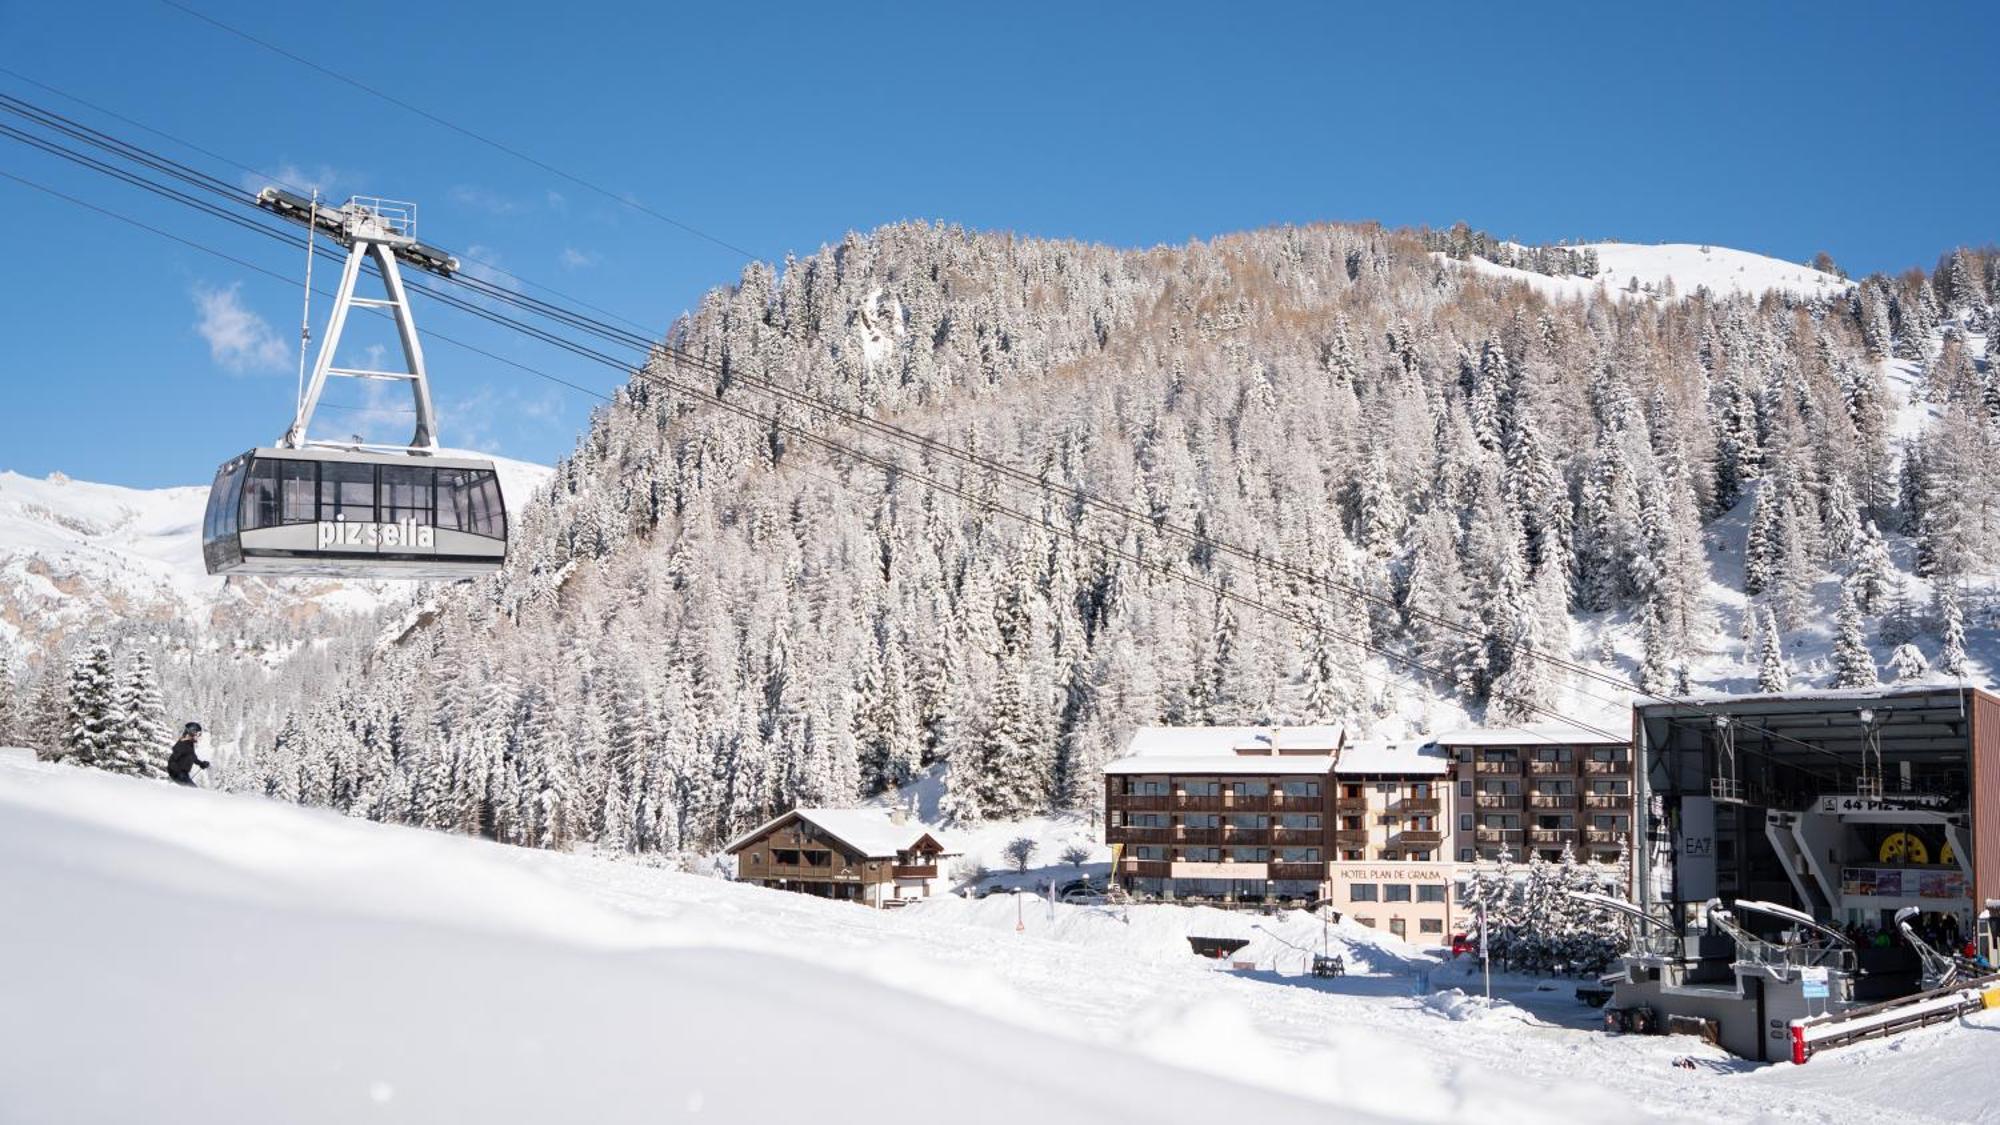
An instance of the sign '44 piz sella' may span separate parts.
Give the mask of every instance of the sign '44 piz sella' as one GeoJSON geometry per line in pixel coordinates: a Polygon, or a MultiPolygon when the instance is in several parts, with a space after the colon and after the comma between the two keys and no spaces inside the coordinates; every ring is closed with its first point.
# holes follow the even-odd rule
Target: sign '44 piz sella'
{"type": "Polygon", "coordinates": [[[259,194],[258,205],[305,226],[307,315],[303,325],[299,396],[292,424],[275,446],[254,448],[221,464],[212,485],[202,535],[208,573],[382,579],[458,579],[496,570],[504,559],[508,521],[496,469],[490,460],[441,454],[421,343],[398,267],[404,264],[449,277],[460,267],[455,257],[415,240],[415,205],[359,196],[337,207],[269,186],[259,194]],[[408,383],[415,429],[405,445],[311,438],[311,422],[329,377],[408,383]],[[404,362],[401,370],[336,366],[333,359],[354,307],[387,314],[395,322],[404,362]],[[318,235],[348,248],[341,278],[309,379],[304,368],[303,342],[310,337],[311,263],[318,235]],[[384,294],[374,298],[355,295],[356,283],[371,262],[384,294]]]}

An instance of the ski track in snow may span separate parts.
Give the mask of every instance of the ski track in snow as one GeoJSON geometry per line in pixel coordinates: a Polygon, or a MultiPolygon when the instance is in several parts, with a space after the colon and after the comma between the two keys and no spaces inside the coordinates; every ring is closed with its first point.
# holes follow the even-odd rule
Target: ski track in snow
{"type": "Polygon", "coordinates": [[[828,1094],[869,1120],[1321,1120],[1338,1105],[1350,1120],[1932,1122],[1979,1118],[2000,1087],[1987,1058],[1997,1018],[1822,1056],[1805,1068],[1748,1066],[1687,1038],[1606,1037],[1589,1029],[1598,1015],[1555,986],[1502,977],[1497,1002],[1420,985],[1478,991],[1478,979],[1358,925],[1335,926],[1331,939],[1356,974],[1321,983],[1299,973],[1322,923],[1301,913],[1267,917],[1179,907],[1090,908],[1012,896],[941,898],[889,913],[585,855],[540,852],[355,820],[244,796],[188,790],[0,756],[0,957],[17,970],[0,1030],[0,1120],[252,1121],[257,1120],[655,1120],[683,1114],[733,1122],[829,1112],[828,1094]],[[1187,934],[1251,937],[1242,973],[1188,954],[1187,934]],[[879,1089],[848,1102],[862,1071],[881,1075],[879,1089]]]}

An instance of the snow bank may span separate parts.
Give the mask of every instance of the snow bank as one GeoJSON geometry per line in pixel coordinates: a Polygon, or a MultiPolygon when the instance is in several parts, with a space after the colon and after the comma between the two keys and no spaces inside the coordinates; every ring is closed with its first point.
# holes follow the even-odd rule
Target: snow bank
{"type": "MultiPolygon", "coordinates": [[[[1571,248],[1596,250],[1600,268],[1596,277],[1556,277],[1504,266],[1476,256],[1454,264],[1483,275],[1521,282],[1554,299],[1570,299],[1598,294],[1646,298],[1646,293],[1628,291],[1633,281],[1658,293],[1670,278],[1677,296],[1687,296],[1703,286],[1719,296],[1783,291],[1804,297],[1832,297],[1853,287],[1854,282],[1803,265],[1737,249],[1689,244],[1641,244],[1606,242],[1576,245],[1571,248]]],[[[1441,255],[1433,255],[1441,261],[1453,262],[1441,255]]]]}

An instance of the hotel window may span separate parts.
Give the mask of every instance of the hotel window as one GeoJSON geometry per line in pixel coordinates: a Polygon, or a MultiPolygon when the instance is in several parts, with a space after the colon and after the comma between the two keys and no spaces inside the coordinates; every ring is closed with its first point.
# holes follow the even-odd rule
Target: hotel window
{"type": "Polygon", "coordinates": [[[1593,779],[1590,783],[1590,791],[1592,795],[1605,796],[1628,796],[1629,782],[1623,779],[1593,779]]]}
{"type": "Polygon", "coordinates": [[[1411,786],[1410,799],[1415,800],[1430,800],[1433,796],[1431,783],[1425,782],[1421,783],[1415,783],[1411,786]]]}
{"type": "Polygon", "coordinates": [[[1406,858],[1410,861],[1415,862],[1430,862],[1433,858],[1433,854],[1431,850],[1427,849],[1417,849],[1409,852],[1406,858]]]}
{"type": "Polygon", "coordinates": [[[1288,863],[1316,863],[1320,861],[1320,849],[1307,847],[1280,848],[1280,861],[1288,863]]]}
{"type": "Polygon", "coordinates": [[[1234,862],[1253,863],[1261,863],[1266,862],[1270,859],[1269,849],[1262,847],[1239,847],[1231,849],[1229,859],[1234,862]]]}
{"type": "Polygon", "coordinates": [[[1221,819],[1218,814],[1194,814],[1182,817],[1181,827],[1188,829],[1212,830],[1220,827],[1221,819]]]}
{"type": "Polygon", "coordinates": [[[1467,813],[1462,813],[1460,817],[1460,831],[1471,831],[1474,827],[1474,818],[1473,814],[1467,813]]]}
{"type": "Polygon", "coordinates": [[[1574,817],[1568,813],[1558,815],[1542,815],[1537,818],[1537,827],[1546,830],[1568,830],[1574,828],[1574,817]]]}
{"type": "Polygon", "coordinates": [[[1269,820],[1267,816],[1252,814],[1235,814],[1228,818],[1226,826],[1235,830],[1261,830],[1269,827],[1269,820]]]}
{"type": "Polygon", "coordinates": [[[1594,761],[1604,763],[1622,763],[1624,759],[1622,748],[1605,746],[1593,748],[1592,757],[1594,761]]]}
{"type": "Polygon", "coordinates": [[[1341,856],[1342,861],[1354,862],[1363,860],[1365,857],[1364,851],[1360,849],[1341,849],[1341,856]]]}
{"type": "Polygon", "coordinates": [[[1425,918],[1419,920],[1420,933],[1427,934],[1443,934],[1443,920],[1435,918],[1425,918]]]}
{"type": "Polygon", "coordinates": [[[1357,815],[1342,816],[1341,829],[1347,831],[1360,831],[1365,830],[1365,825],[1361,816],[1357,815]]]}
{"type": "Polygon", "coordinates": [[[1543,762],[1567,762],[1571,760],[1571,752],[1568,747],[1558,746],[1551,747],[1540,747],[1535,750],[1535,760],[1543,762]]]}
{"type": "Polygon", "coordinates": [[[1465,798],[1472,796],[1472,783],[1471,779],[1461,779],[1458,784],[1460,797],[1465,798]]]}
{"type": "Polygon", "coordinates": [[[1416,887],[1417,894],[1416,901],[1424,903],[1441,903],[1446,901],[1446,886],[1440,883],[1420,884],[1416,887]]]}
{"type": "Polygon", "coordinates": [[[1348,799],[1361,799],[1364,795],[1362,785],[1349,783],[1341,786],[1341,797],[1348,799]]]}
{"type": "Polygon", "coordinates": [[[1139,845],[1133,849],[1135,859],[1153,861],[1163,861],[1168,858],[1167,849],[1161,846],[1139,845]]]}
{"type": "Polygon", "coordinates": [[[1166,828],[1171,826],[1171,822],[1165,814],[1157,813],[1137,813],[1129,815],[1128,822],[1130,827],[1137,828],[1166,828]]]}
{"type": "Polygon", "coordinates": [[[1130,783],[1128,790],[1131,794],[1141,796],[1169,796],[1169,786],[1165,781],[1140,779],[1130,783]]]}
{"type": "Polygon", "coordinates": [[[1317,831],[1321,828],[1321,817],[1317,814],[1284,814],[1280,819],[1280,827],[1291,830],[1317,831]]]}
{"type": "Polygon", "coordinates": [[[1383,897],[1384,902],[1412,902],[1412,888],[1410,884],[1402,883],[1390,883],[1382,885],[1383,897]]]}
{"type": "Polygon", "coordinates": [[[1229,789],[1231,795],[1237,797],[1259,797],[1266,796],[1269,791],[1269,786],[1267,781],[1261,779],[1230,782],[1229,789]]]}
{"type": "Polygon", "coordinates": [[[1182,861],[1191,862],[1206,862],[1210,863],[1221,862],[1221,849],[1214,847],[1193,847],[1182,849],[1179,857],[1182,861]]]}
{"type": "Polygon", "coordinates": [[[1542,795],[1565,796],[1575,794],[1574,781],[1569,779],[1550,779],[1539,782],[1536,788],[1537,793],[1542,795]]]}
{"type": "Polygon", "coordinates": [[[1349,886],[1349,902],[1380,902],[1378,885],[1370,883],[1356,883],[1349,886]]]}
{"type": "Polygon", "coordinates": [[[1315,780],[1294,779],[1283,781],[1282,786],[1282,793],[1288,797],[1320,797],[1320,783],[1315,780]]]}
{"type": "Polygon", "coordinates": [[[1371,917],[1362,917],[1356,916],[1355,921],[1360,925],[1373,928],[1375,924],[1375,920],[1371,917]]]}
{"type": "Polygon", "coordinates": [[[1460,863],[1471,863],[1475,861],[1476,854],[1473,848],[1461,848],[1458,857],[1460,863]]]}
{"type": "Polygon", "coordinates": [[[1395,936],[1399,938],[1406,936],[1406,923],[1404,918],[1398,916],[1390,918],[1390,932],[1395,936]]]}
{"type": "Polygon", "coordinates": [[[1214,780],[1183,780],[1182,785],[1183,795],[1194,797],[1214,797],[1220,795],[1220,783],[1214,780]]]}

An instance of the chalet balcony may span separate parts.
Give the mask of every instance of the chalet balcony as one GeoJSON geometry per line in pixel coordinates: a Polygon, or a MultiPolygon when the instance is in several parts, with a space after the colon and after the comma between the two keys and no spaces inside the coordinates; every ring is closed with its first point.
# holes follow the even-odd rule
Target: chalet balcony
{"type": "Polygon", "coordinates": [[[1596,775],[1624,776],[1629,775],[1632,763],[1628,760],[1618,760],[1606,762],[1593,759],[1584,759],[1582,773],[1596,775]]]}
{"type": "Polygon", "coordinates": [[[1475,763],[1475,773],[1482,775],[1511,776],[1519,776],[1521,772],[1521,764],[1517,761],[1490,761],[1482,760],[1475,763]]]}
{"type": "Polygon", "coordinates": [[[1395,834],[1395,843],[1400,846],[1435,847],[1442,843],[1443,833],[1437,829],[1412,829],[1401,831],[1395,834]]]}
{"type": "Polygon", "coordinates": [[[1160,860],[1143,860],[1127,858],[1120,865],[1119,873],[1128,876],[1161,878],[1170,877],[1172,863],[1170,861],[1160,860]]]}
{"type": "Polygon", "coordinates": [[[1165,812],[1171,807],[1171,798],[1164,795],[1142,795],[1113,793],[1109,795],[1108,807],[1133,811],[1148,811],[1165,812]]]}
{"type": "Polygon", "coordinates": [[[1553,761],[1531,760],[1528,764],[1528,772],[1532,775],[1570,775],[1576,772],[1575,763],[1566,761],[1553,761]]]}
{"type": "Polygon", "coordinates": [[[1577,842],[1578,834],[1576,829],[1557,829],[1531,828],[1526,830],[1530,843],[1546,845],[1557,845],[1577,842]]]}
{"type": "Polygon", "coordinates": [[[1336,847],[1364,847],[1369,841],[1369,832],[1365,829],[1338,829],[1333,832],[1334,843],[1336,847]]]}
{"type": "Polygon", "coordinates": [[[1480,809],[1500,809],[1517,810],[1522,807],[1523,797],[1519,794],[1500,794],[1482,793],[1475,796],[1476,807],[1480,809]]]}
{"type": "Polygon", "coordinates": [[[1327,866],[1323,863],[1287,863],[1274,861],[1268,865],[1270,879],[1322,881],[1327,877],[1327,866]]]}
{"type": "Polygon", "coordinates": [[[1591,794],[1584,797],[1584,808],[1591,809],[1630,811],[1633,799],[1627,794],[1591,794]]]}
{"type": "Polygon", "coordinates": [[[1411,815],[1437,815],[1441,810],[1441,801],[1436,798],[1406,798],[1397,802],[1394,807],[1394,811],[1411,815]]]}
{"type": "Polygon", "coordinates": [[[1336,813],[1347,814],[1365,814],[1369,809],[1368,799],[1364,797],[1338,797],[1335,802],[1336,813]]]}
{"type": "Polygon", "coordinates": [[[1274,801],[1272,795],[1224,795],[1222,808],[1227,811],[1248,812],[1255,813],[1273,811],[1274,801]]]}
{"type": "Polygon", "coordinates": [[[1203,811],[1224,811],[1226,807],[1225,798],[1218,796],[1199,796],[1183,794],[1177,794],[1172,798],[1174,810],[1203,811]]]}
{"type": "Polygon", "coordinates": [[[745,879],[783,879],[807,881],[828,881],[861,882],[862,869],[854,866],[828,865],[800,865],[768,863],[747,869],[742,873],[745,879]]]}
{"type": "Polygon", "coordinates": [[[1577,808],[1577,797],[1572,794],[1543,794],[1538,793],[1530,795],[1529,801],[1530,807],[1537,809],[1553,809],[1568,810],[1577,808]]]}
{"type": "Polygon", "coordinates": [[[1223,843],[1223,831],[1219,829],[1188,829],[1184,828],[1175,830],[1172,840],[1176,843],[1200,845],[1217,845],[1223,843]]]}
{"type": "Polygon", "coordinates": [[[1223,843],[1233,845],[1264,845],[1270,843],[1271,830],[1267,828],[1240,828],[1226,827],[1221,830],[1223,843]]]}
{"type": "Polygon", "coordinates": [[[1475,828],[1476,843],[1492,845],[1519,845],[1523,840],[1523,833],[1521,829],[1510,829],[1482,827],[1475,828]]]}
{"type": "Polygon", "coordinates": [[[1296,828],[1274,827],[1269,831],[1270,843],[1275,844],[1318,844],[1327,835],[1323,828],[1296,828]]]}
{"type": "Polygon", "coordinates": [[[898,864],[893,866],[893,877],[900,879],[935,879],[939,873],[936,864],[898,864]]]}
{"type": "Polygon", "coordinates": [[[1621,844],[1629,834],[1627,830],[1611,829],[1604,829],[1592,827],[1584,829],[1584,839],[1588,842],[1594,844],[1621,844]]]}
{"type": "Polygon", "coordinates": [[[1173,830],[1169,828],[1155,827],[1107,826],[1107,843],[1170,843],[1173,838],[1173,830]]]}

